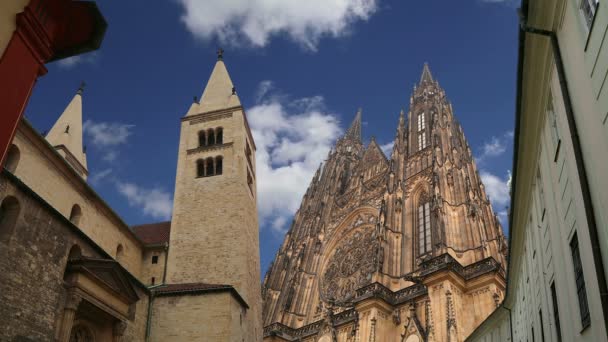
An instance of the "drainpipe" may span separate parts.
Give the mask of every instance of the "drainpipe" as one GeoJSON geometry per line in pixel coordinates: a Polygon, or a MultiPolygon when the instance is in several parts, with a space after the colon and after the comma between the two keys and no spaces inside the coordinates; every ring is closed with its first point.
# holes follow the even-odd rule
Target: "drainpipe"
{"type": "Polygon", "coordinates": [[[159,285],[154,285],[147,288],[150,290],[150,295],[148,305],[146,324],[146,328],[145,341],[148,342],[150,337],[151,326],[152,314],[152,310],[155,293],[153,290],[154,289],[161,286],[163,286],[166,284],[157,284],[159,285]]]}
{"type": "Polygon", "coordinates": [[[166,282],[167,265],[168,261],[169,243],[167,242],[165,242],[165,247],[164,245],[165,252],[164,269],[163,271],[162,284],[165,284],[166,282]]]}
{"type": "Polygon", "coordinates": [[[579,137],[573,112],[572,104],[560,48],[558,39],[556,33],[552,31],[530,27],[526,23],[527,18],[520,11],[520,22],[521,30],[528,33],[544,36],[549,38],[553,52],[553,57],[557,71],[567,119],[569,132],[572,143],[577,170],[579,177],[579,185],[581,189],[585,211],[587,224],[591,242],[591,249],[594,261],[594,266],[597,277],[598,286],[600,293],[600,298],[603,314],[604,328],[608,335],[608,291],[601,253],[593,205],[591,198],[587,176],[579,137]]]}

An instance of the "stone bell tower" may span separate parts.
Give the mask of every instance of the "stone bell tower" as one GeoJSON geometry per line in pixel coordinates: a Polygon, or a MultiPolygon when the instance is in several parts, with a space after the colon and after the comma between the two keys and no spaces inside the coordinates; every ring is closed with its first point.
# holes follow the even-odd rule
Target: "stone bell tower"
{"type": "MultiPolygon", "coordinates": [[[[187,113],[181,120],[181,128],[175,190],[167,268],[167,284],[171,286],[176,284],[221,285],[232,286],[244,300],[248,308],[241,317],[241,327],[237,328],[242,332],[244,341],[256,341],[261,339],[261,305],[260,288],[259,233],[256,199],[255,145],[248,125],[246,116],[223,60],[222,49],[200,100],[195,99],[187,113]]],[[[238,314],[235,325],[239,325],[238,314]]]]}

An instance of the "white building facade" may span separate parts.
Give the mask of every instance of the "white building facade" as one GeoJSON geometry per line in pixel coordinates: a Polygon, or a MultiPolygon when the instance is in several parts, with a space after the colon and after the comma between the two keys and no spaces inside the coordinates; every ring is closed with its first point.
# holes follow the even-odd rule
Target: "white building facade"
{"type": "Polygon", "coordinates": [[[521,10],[521,16],[512,194],[510,217],[510,256],[506,298],[497,309],[466,341],[608,341],[608,295],[606,277],[608,271],[608,1],[586,0],[523,0],[521,10]]]}

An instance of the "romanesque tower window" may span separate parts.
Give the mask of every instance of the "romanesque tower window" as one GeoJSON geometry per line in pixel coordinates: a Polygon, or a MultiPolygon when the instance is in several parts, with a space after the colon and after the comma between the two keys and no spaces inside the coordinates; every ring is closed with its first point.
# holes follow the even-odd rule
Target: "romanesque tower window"
{"type": "Polygon", "coordinates": [[[216,143],[219,144],[223,144],[223,129],[221,127],[216,129],[216,143]]]}
{"type": "Polygon", "coordinates": [[[197,177],[204,177],[205,173],[205,169],[204,160],[200,159],[198,160],[197,161],[197,177]]]}
{"type": "Polygon", "coordinates": [[[217,156],[216,158],[215,156],[215,175],[221,175],[223,170],[223,159],[221,156],[217,156]]]}
{"type": "Polygon", "coordinates": [[[419,255],[423,255],[431,251],[431,234],[430,211],[430,202],[425,193],[420,199],[417,215],[418,222],[417,226],[418,230],[418,237],[419,255]]]}
{"type": "Polygon", "coordinates": [[[8,152],[5,164],[5,168],[10,172],[14,174],[16,169],[19,162],[20,156],[20,152],[16,145],[12,144],[8,151],[8,152]]]}
{"type": "Polygon", "coordinates": [[[207,177],[215,175],[214,171],[213,158],[210,157],[205,160],[205,176],[207,176],[207,177]]]}
{"type": "Polygon", "coordinates": [[[206,135],[205,131],[200,131],[198,135],[199,143],[199,147],[207,146],[206,145],[206,135]]]}
{"type": "Polygon", "coordinates": [[[0,238],[7,237],[11,235],[16,225],[18,216],[20,212],[20,205],[18,201],[15,197],[9,196],[4,199],[0,205],[0,238]]]}
{"type": "Polygon", "coordinates": [[[214,130],[213,129],[209,129],[207,132],[207,145],[213,145],[216,143],[215,134],[214,130]]]}
{"type": "Polygon", "coordinates": [[[79,225],[81,217],[82,217],[82,211],[79,205],[75,204],[74,204],[71,210],[69,218],[70,222],[77,226],[79,225]]]}

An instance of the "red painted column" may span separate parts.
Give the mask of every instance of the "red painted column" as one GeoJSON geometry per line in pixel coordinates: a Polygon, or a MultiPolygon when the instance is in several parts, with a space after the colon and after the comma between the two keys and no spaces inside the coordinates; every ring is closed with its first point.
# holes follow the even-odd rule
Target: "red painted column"
{"type": "Polygon", "coordinates": [[[16,29],[4,53],[0,58],[0,166],[4,165],[4,160],[37,78],[45,74],[47,70],[44,65],[48,61],[65,58],[98,49],[104,36],[107,24],[93,1],[52,0],[31,0],[22,13],[17,14],[16,21],[16,29]]]}
{"type": "Polygon", "coordinates": [[[17,16],[17,28],[0,60],[0,165],[4,165],[4,159],[30,96],[37,78],[47,73],[44,62],[50,58],[51,52],[48,39],[38,21],[33,18],[31,11],[27,6],[25,11],[17,16]]]}

